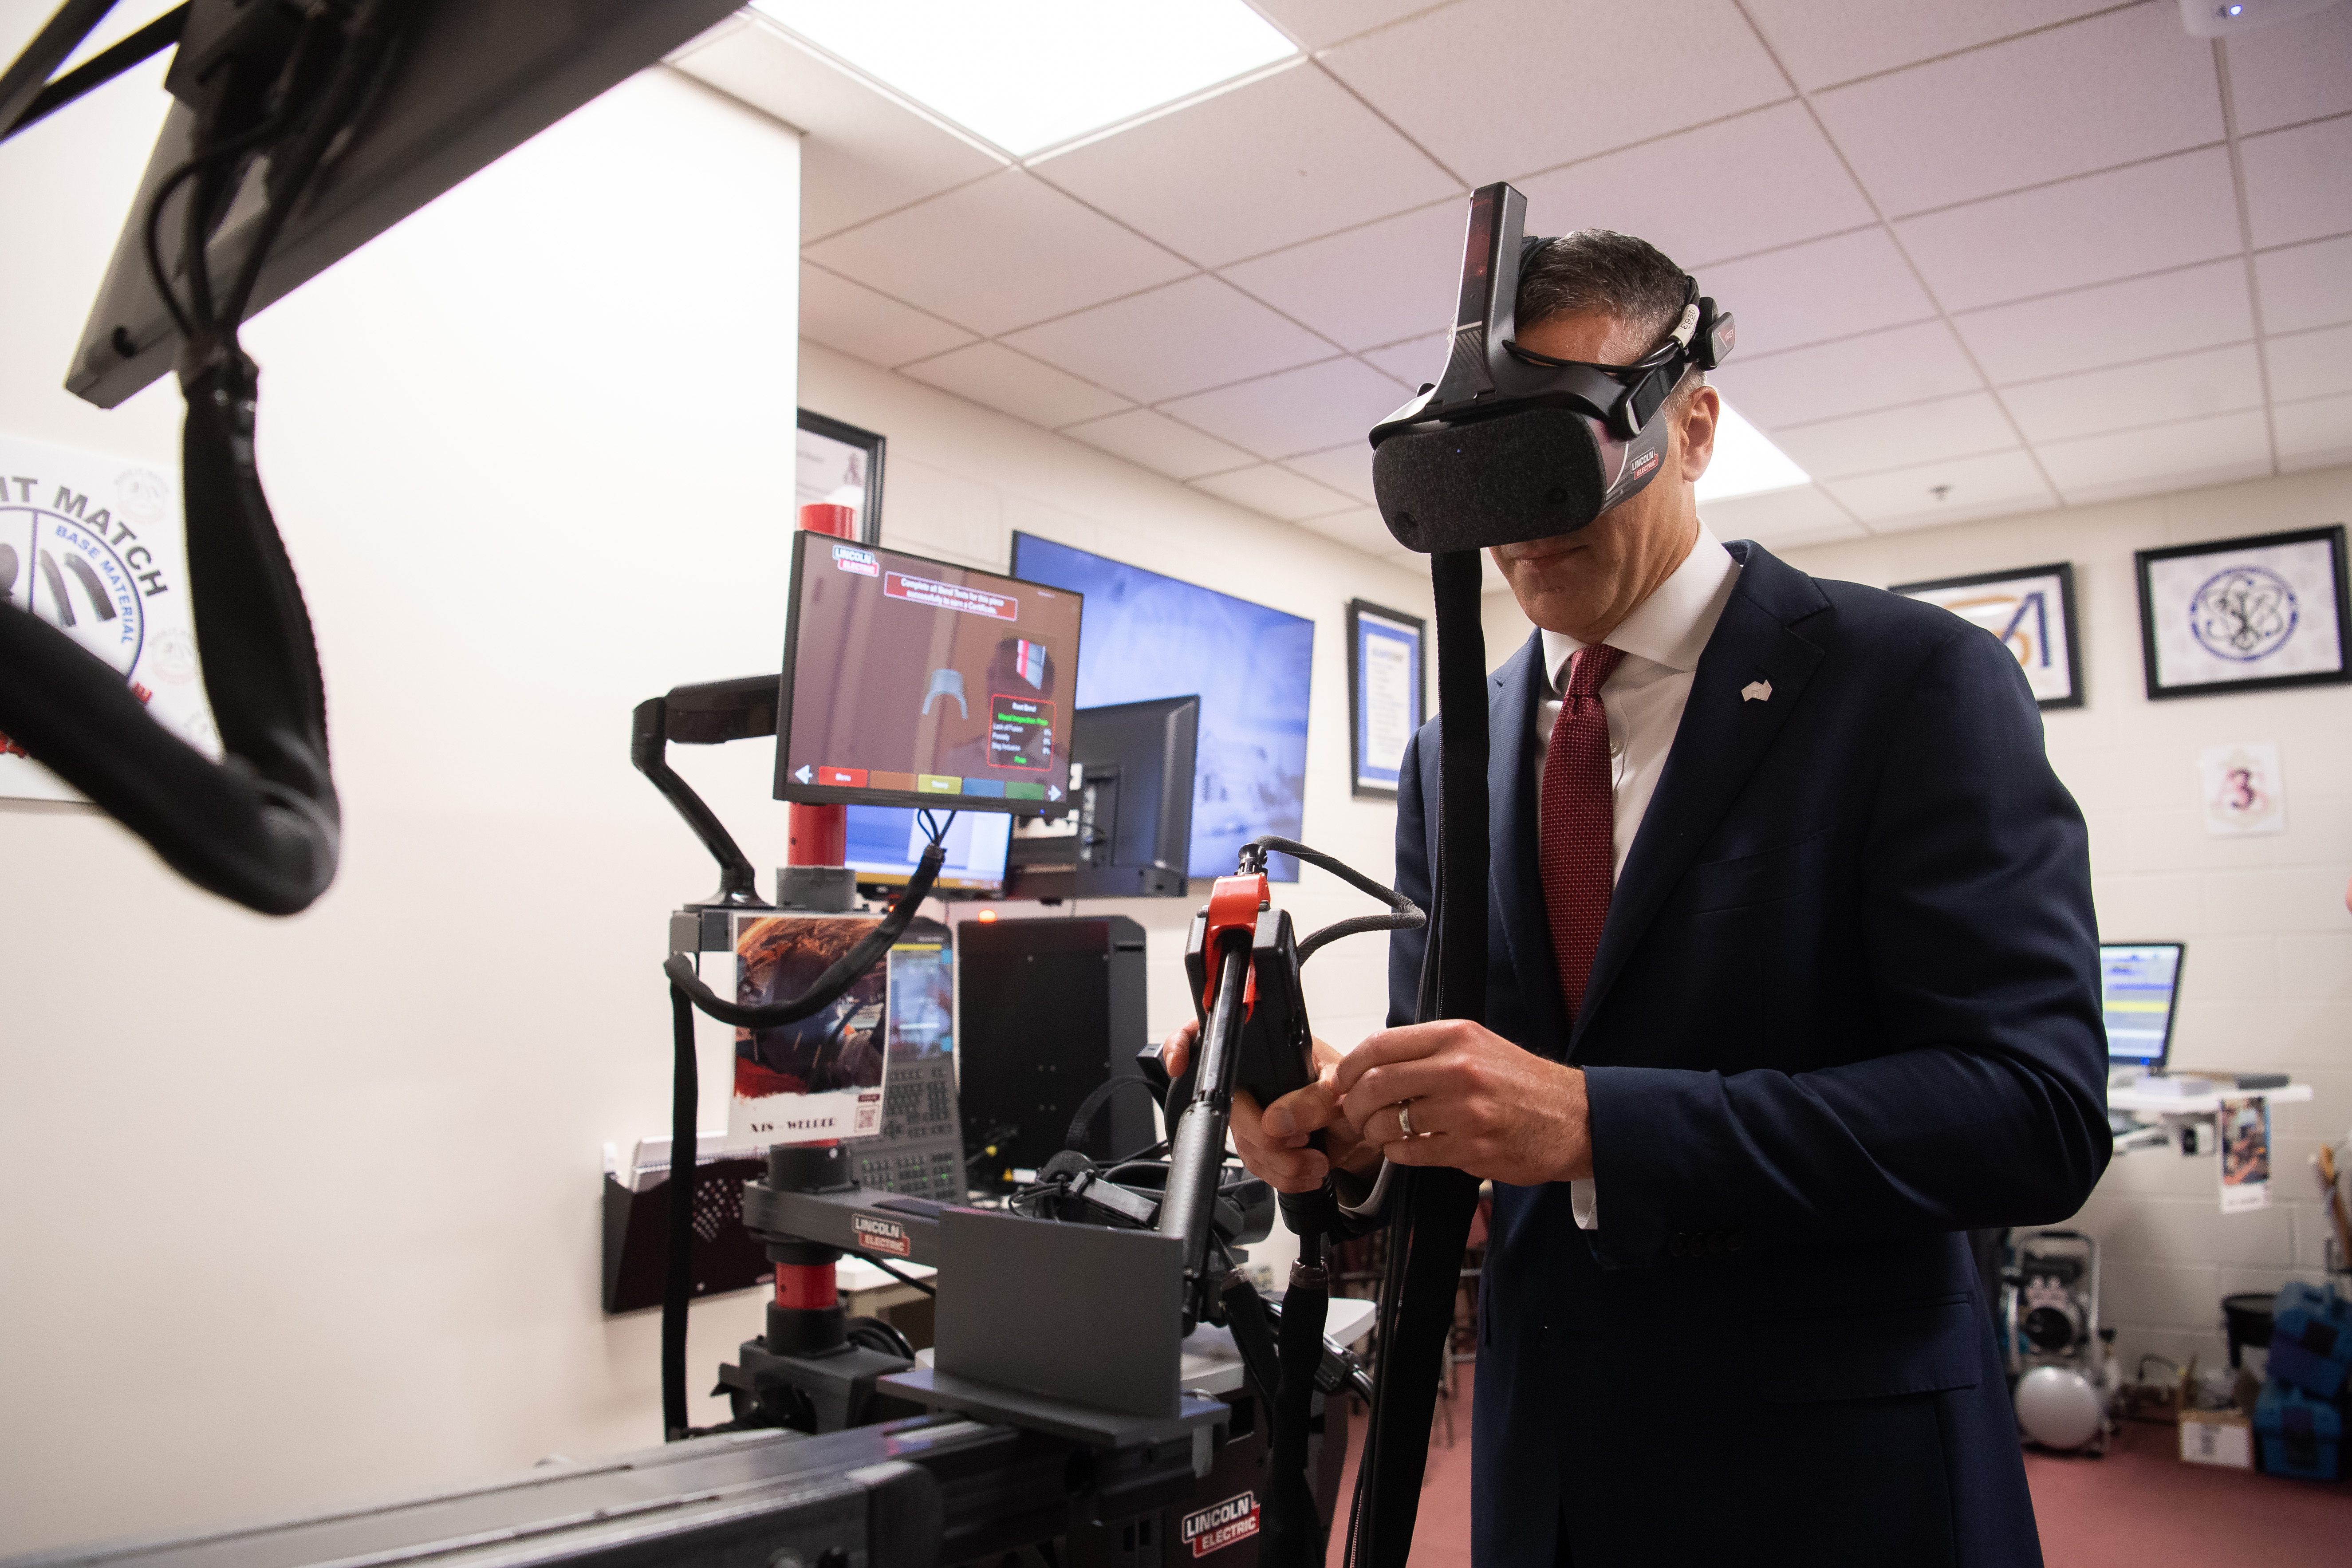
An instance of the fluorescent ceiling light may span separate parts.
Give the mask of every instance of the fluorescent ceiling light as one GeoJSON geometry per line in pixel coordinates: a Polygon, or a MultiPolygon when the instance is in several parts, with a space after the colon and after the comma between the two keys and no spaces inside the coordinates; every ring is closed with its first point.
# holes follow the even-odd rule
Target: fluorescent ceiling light
{"type": "Polygon", "coordinates": [[[1020,158],[1193,95],[1298,54],[1292,43],[1242,0],[755,0],[752,8],[895,90],[1020,158]]]}
{"type": "Polygon", "coordinates": [[[1727,403],[1723,404],[1710,466],[1695,488],[1699,501],[1720,500],[1809,484],[1811,476],[1727,403]]]}

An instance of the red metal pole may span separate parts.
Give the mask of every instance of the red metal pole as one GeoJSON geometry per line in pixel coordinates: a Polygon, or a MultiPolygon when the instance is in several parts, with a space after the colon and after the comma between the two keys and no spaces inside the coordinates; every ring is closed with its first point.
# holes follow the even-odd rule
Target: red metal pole
{"type": "MultiPolygon", "coordinates": [[[[845,807],[836,805],[810,805],[793,803],[788,809],[787,865],[827,867],[845,865],[845,807]]],[[[807,531],[845,539],[855,537],[856,512],[853,507],[826,503],[808,503],[800,508],[799,527],[807,531]]]]}

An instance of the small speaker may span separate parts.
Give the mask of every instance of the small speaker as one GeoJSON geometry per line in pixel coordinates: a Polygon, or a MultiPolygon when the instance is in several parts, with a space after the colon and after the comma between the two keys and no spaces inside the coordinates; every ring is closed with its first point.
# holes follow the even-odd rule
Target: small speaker
{"type": "Polygon", "coordinates": [[[1432,553],[1514,543],[1575,531],[1597,516],[1605,489],[1599,447],[1586,417],[1568,407],[1537,406],[1484,420],[1391,436],[1374,450],[1374,489],[1384,521],[1399,542],[1416,552],[1432,553]]]}

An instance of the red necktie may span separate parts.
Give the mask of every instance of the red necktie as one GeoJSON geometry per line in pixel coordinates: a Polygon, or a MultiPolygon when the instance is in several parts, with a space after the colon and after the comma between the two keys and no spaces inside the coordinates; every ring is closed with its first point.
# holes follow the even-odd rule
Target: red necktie
{"type": "Polygon", "coordinates": [[[1610,903],[1613,879],[1613,808],[1608,721],[1599,689],[1622,661],[1622,651],[1602,644],[1581,649],[1573,658],[1568,686],[1547,746],[1540,797],[1539,862],[1549,927],[1563,1000],[1571,1022],[1580,1009],[1610,903]]]}

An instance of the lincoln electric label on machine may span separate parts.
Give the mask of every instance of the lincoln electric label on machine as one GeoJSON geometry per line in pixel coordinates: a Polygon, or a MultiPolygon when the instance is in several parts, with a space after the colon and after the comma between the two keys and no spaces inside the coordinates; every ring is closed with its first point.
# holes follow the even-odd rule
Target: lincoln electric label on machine
{"type": "MultiPolygon", "coordinates": [[[[830,1005],[795,1023],[761,1029],[737,1028],[735,1070],[730,1106],[730,1145],[738,1148],[876,1135],[881,1128],[887,1058],[886,1032],[889,965],[877,963],[830,1005]]],[[[742,913],[735,916],[736,998],[741,1005],[762,1005],[804,994],[826,970],[878,926],[874,917],[742,913]]]]}
{"type": "Polygon", "coordinates": [[[901,1222],[858,1211],[851,1215],[851,1227],[860,1247],[866,1251],[877,1252],[901,1257],[910,1257],[911,1240],[901,1222]]]}
{"type": "Polygon", "coordinates": [[[1260,1526],[1260,1509],[1253,1492],[1245,1491],[1184,1516],[1180,1528],[1180,1538],[1191,1547],[1192,1555],[1197,1560],[1258,1533],[1260,1526]]]}
{"type": "MultiPolygon", "coordinates": [[[[111,668],[159,723],[210,758],[219,757],[218,738],[203,688],[184,576],[181,502],[177,477],[154,465],[0,435],[0,601],[49,623],[111,668]]],[[[0,734],[0,796],[75,802],[80,795],[0,734]]]]}

